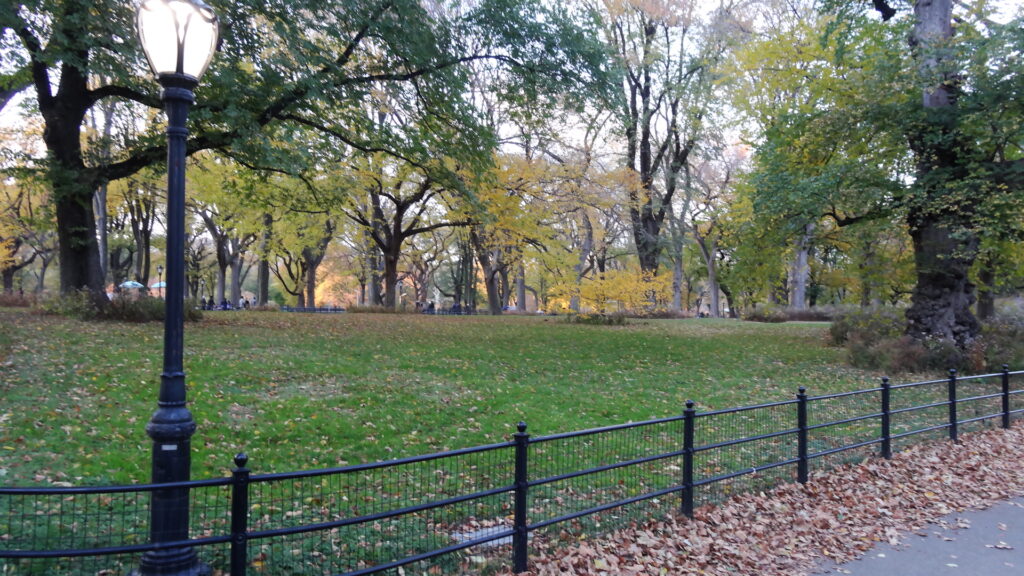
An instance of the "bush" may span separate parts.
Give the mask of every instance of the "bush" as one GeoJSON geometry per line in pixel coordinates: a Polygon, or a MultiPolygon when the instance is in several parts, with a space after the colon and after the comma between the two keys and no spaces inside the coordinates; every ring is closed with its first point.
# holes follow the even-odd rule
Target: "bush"
{"type": "Polygon", "coordinates": [[[782,323],[787,321],[789,317],[785,309],[774,305],[762,305],[754,308],[745,314],[743,319],[748,321],[770,323],[782,323]]]}
{"type": "Polygon", "coordinates": [[[36,309],[41,314],[62,316],[84,320],[92,320],[97,318],[99,314],[97,308],[92,301],[88,293],[83,291],[78,291],[63,295],[48,296],[38,302],[36,309]]]}
{"type": "Polygon", "coordinates": [[[1004,364],[1016,367],[1024,366],[1024,311],[1015,311],[1001,314],[983,323],[982,335],[979,339],[978,346],[985,367],[990,370],[999,370],[1004,364]]]}
{"type": "Polygon", "coordinates": [[[789,321],[827,322],[832,321],[845,312],[832,306],[827,306],[823,307],[815,307],[799,310],[788,307],[785,311],[789,321]]]}
{"type": "Polygon", "coordinates": [[[862,340],[867,342],[898,339],[902,335],[904,328],[904,319],[901,310],[890,308],[871,308],[867,309],[857,309],[841,314],[835,319],[830,327],[830,335],[832,344],[838,346],[844,345],[855,335],[862,340]]]}
{"type": "Polygon", "coordinates": [[[21,294],[9,293],[0,293],[0,307],[30,307],[34,301],[33,297],[21,294]]]}
{"type": "MultiPolygon", "coordinates": [[[[659,308],[650,311],[642,312],[638,312],[630,315],[630,317],[648,319],[680,319],[693,318],[695,314],[685,311],[675,311],[659,308]]],[[[620,313],[614,313],[611,315],[615,315],[620,313]]]]}
{"type": "Polygon", "coordinates": [[[587,314],[581,313],[579,314],[570,314],[566,316],[566,322],[573,324],[577,324],[603,326],[622,326],[626,324],[626,316],[620,313],[606,314],[587,314]]]}
{"type": "MultiPolygon", "coordinates": [[[[46,299],[40,303],[38,310],[43,313],[64,316],[86,321],[97,320],[117,321],[138,323],[163,321],[165,317],[164,300],[143,295],[137,298],[129,297],[116,297],[105,307],[97,307],[87,292],[75,292],[75,293],[46,299]]],[[[196,300],[187,300],[184,306],[184,317],[186,321],[198,321],[203,317],[196,300]]]]}

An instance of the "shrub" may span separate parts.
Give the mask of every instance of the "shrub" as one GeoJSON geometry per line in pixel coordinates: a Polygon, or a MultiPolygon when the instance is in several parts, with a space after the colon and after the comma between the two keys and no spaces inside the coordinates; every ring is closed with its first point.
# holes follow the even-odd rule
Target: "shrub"
{"type": "Polygon", "coordinates": [[[97,308],[91,300],[89,294],[83,291],[77,291],[68,294],[49,296],[44,298],[38,302],[36,309],[40,314],[55,315],[85,320],[92,320],[97,318],[99,314],[97,308]]]}
{"type": "Polygon", "coordinates": [[[570,314],[566,316],[566,322],[574,324],[605,326],[622,326],[626,324],[626,316],[620,313],[606,314],[587,314],[582,313],[578,314],[570,314]]]}
{"type": "Polygon", "coordinates": [[[772,305],[762,305],[754,308],[744,315],[744,320],[756,322],[773,323],[782,323],[787,321],[789,317],[785,309],[772,305]]]}
{"type": "Polygon", "coordinates": [[[1024,366],[1024,311],[1014,311],[1001,314],[983,323],[982,335],[978,340],[979,351],[975,353],[981,356],[985,367],[991,370],[998,370],[1004,364],[1016,367],[1024,366]]]}
{"type": "MultiPolygon", "coordinates": [[[[687,311],[674,311],[667,309],[659,308],[654,310],[638,312],[629,315],[628,317],[648,319],[676,319],[693,318],[694,314],[687,311]]],[[[612,315],[621,314],[617,312],[616,313],[612,313],[612,315]]]]}
{"type": "Polygon", "coordinates": [[[33,297],[22,294],[8,293],[0,293],[0,306],[5,307],[28,307],[32,305],[34,300],[33,297]]]}
{"type": "MultiPolygon", "coordinates": [[[[59,315],[87,321],[94,320],[103,320],[139,323],[163,321],[165,317],[164,300],[143,295],[137,298],[129,297],[117,297],[110,301],[108,305],[102,308],[97,307],[87,292],[76,292],[71,294],[49,298],[40,303],[38,310],[45,314],[59,315]]],[[[203,317],[196,300],[187,300],[184,306],[184,320],[189,321],[198,321],[203,317]]]]}
{"type": "Polygon", "coordinates": [[[838,346],[846,344],[854,334],[860,334],[859,338],[867,342],[885,340],[894,340],[900,337],[904,329],[904,319],[900,310],[892,308],[871,308],[867,309],[857,309],[841,314],[835,319],[830,327],[830,335],[832,344],[838,346]]]}
{"type": "Polygon", "coordinates": [[[959,349],[954,342],[947,340],[929,339],[922,342],[906,335],[880,339],[873,339],[863,333],[851,333],[847,343],[848,361],[855,367],[870,369],[879,369],[891,374],[907,372],[944,371],[951,368],[976,371],[983,368],[983,347],[974,342],[966,351],[959,349]]]}
{"type": "Polygon", "coordinates": [[[789,321],[806,321],[825,322],[832,321],[844,312],[832,306],[825,306],[823,307],[815,307],[799,310],[791,308],[787,308],[785,312],[789,321]]]}

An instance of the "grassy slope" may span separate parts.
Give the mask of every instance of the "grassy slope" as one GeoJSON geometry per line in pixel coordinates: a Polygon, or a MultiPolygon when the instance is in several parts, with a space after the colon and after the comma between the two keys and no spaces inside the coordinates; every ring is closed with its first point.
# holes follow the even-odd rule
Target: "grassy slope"
{"type": "MultiPolygon", "coordinates": [[[[527,421],[533,434],[544,434],[678,414],[689,397],[703,410],[790,398],[800,384],[816,394],[862,387],[875,376],[840,366],[840,350],[825,347],[823,324],[768,325],[709,320],[643,321],[620,327],[576,326],[554,318],[515,317],[487,318],[363,315],[320,316],[241,312],[208,314],[202,322],[186,326],[185,364],[192,408],[200,429],[194,438],[193,478],[223,475],[236,451],[247,451],[254,472],[297,470],[401,456],[506,440],[519,419],[527,421]]],[[[162,325],[91,324],[0,308],[0,484],[146,481],[150,444],[143,428],[154,408],[162,363],[162,325]]]]}

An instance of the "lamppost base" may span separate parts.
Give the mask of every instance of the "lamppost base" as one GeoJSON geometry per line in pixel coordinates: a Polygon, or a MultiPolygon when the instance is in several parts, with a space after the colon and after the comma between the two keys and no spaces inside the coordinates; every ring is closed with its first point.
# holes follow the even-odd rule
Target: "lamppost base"
{"type": "Polygon", "coordinates": [[[150,551],[143,555],[138,569],[133,571],[130,576],[212,576],[212,569],[207,564],[200,562],[197,558],[195,550],[191,548],[150,551]]]}

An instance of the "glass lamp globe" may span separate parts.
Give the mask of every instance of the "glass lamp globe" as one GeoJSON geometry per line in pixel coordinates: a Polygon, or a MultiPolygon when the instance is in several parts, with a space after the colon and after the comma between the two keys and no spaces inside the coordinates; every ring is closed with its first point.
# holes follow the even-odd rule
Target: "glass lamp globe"
{"type": "Polygon", "coordinates": [[[216,49],[218,38],[218,20],[212,9],[200,0],[143,0],[137,10],[137,28],[140,40],[152,70],[159,77],[168,75],[183,76],[197,82],[209,65],[216,49]]]}

